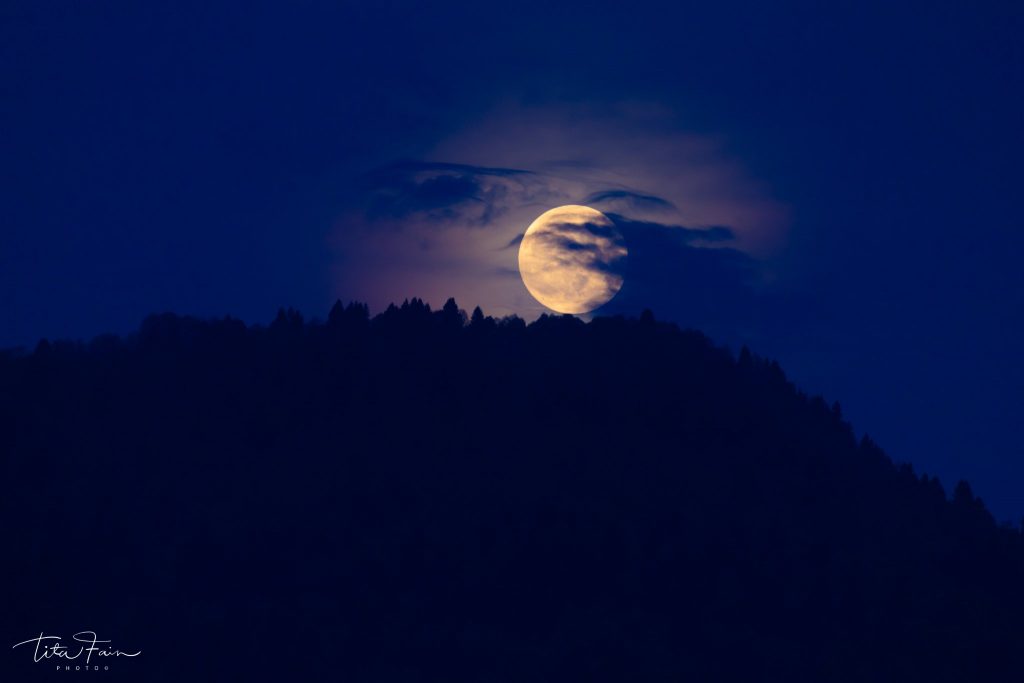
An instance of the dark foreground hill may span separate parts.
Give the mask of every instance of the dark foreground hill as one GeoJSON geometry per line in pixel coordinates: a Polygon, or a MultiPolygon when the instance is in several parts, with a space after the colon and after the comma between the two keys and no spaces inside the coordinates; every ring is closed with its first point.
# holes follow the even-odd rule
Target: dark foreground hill
{"type": "MultiPolygon", "coordinates": [[[[700,335],[652,320],[542,318],[534,324],[461,315],[453,304],[436,313],[415,301],[369,320],[365,306],[335,307],[327,324],[308,324],[289,311],[265,329],[164,315],[152,317],[129,339],[99,338],[87,345],[41,344],[33,354],[0,359],[0,410],[3,444],[4,634],[12,644],[38,634],[93,630],[143,654],[86,677],[139,681],[644,681],[972,681],[1018,681],[1024,674],[1024,546],[1018,531],[999,527],[965,484],[948,496],[937,481],[896,466],[868,439],[858,441],[838,410],[793,388],[777,365],[741,352],[738,360],[700,335]]],[[[9,651],[3,664],[19,681],[57,675],[23,648],[9,651]]]]}

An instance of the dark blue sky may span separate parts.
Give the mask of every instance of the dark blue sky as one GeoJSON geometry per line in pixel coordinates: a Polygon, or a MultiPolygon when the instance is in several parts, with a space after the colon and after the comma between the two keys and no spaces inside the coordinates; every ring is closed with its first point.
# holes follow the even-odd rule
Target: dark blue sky
{"type": "Polygon", "coordinates": [[[31,345],[40,337],[80,337],[132,330],[147,313],[163,310],[267,321],[282,304],[322,317],[335,297],[368,299],[377,310],[388,297],[455,295],[464,306],[535,315],[514,274],[514,249],[502,249],[543,207],[623,188],[671,204],[675,212],[652,220],[661,204],[604,206],[632,223],[633,274],[608,313],[651,306],[657,314],[778,359],[801,386],[840,401],[859,432],[869,432],[896,459],[941,476],[947,487],[965,476],[1001,519],[1024,515],[1024,450],[1018,431],[1024,409],[1022,223],[1019,205],[1024,150],[1023,7],[1018,3],[575,3],[178,3],[42,2],[6,2],[0,10],[0,346],[31,345]],[[672,227],[703,231],[717,225],[735,236],[729,245],[701,245],[672,227]]]}

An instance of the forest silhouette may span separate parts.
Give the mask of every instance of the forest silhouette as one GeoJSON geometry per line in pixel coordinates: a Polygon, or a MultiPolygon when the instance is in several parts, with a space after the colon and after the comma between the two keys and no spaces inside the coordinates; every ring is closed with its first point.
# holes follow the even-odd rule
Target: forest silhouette
{"type": "Polygon", "coordinates": [[[1018,528],[997,524],[965,482],[946,492],[938,480],[893,462],[869,437],[857,438],[838,407],[794,388],[778,365],[743,349],[737,354],[645,312],[639,319],[542,316],[533,323],[460,311],[452,299],[439,311],[415,298],[371,318],[366,305],[336,303],[326,322],[309,322],[289,308],[266,327],[164,314],[148,317],[135,334],[76,342],[41,342],[34,351],[0,354],[0,429],[4,435],[6,632],[10,645],[39,632],[97,630],[145,654],[108,672],[117,680],[534,681],[951,681],[1011,681],[1024,676],[1024,541],[1018,528]]]}

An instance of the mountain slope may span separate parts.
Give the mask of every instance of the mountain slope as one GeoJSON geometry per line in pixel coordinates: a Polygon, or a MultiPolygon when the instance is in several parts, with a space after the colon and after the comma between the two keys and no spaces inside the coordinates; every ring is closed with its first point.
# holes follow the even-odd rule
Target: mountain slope
{"type": "Polygon", "coordinates": [[[15,589],[6,596],[10,643],[46,630],[101,627],[140,644],[150,659],[131,669],[134,680],[263,680],[312,677],[365,681],[759,680],[764,681],[1016,681],[1022,673],[1024,544],[1018,531],[999,528],[964,483],[948,498],[938,482],[895,465],[867,438],[858,441],[838,410],[793,388],[777,365],[743,351],[737,359],[701,335],[653,320],[542,318],[533,324],[461,314],[452,302],[436,313],[415,299],[371,319],[362,305],[336,306],[325,324],[309,324],[289,310],[267,328],[165,315],[152,317],[129,339],[99,338],[87,345],[43,343],[33,354],[0,359],[0,412],[5,440],[5,533],[15,589]]]}

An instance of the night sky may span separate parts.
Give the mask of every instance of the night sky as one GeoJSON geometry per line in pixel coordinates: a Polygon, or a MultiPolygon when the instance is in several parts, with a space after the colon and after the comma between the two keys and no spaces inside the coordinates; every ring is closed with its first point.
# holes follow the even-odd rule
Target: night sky
{"type": "Polygon", "coordinates": [[[39,338],[77,338],[132,331],[149,312],[166,311],[267,323],[281,305],[323,318],[334,299],[367,301],[373,312],[415,295],[438,307],[451,295],[465,308],[532,319],[544,311],[525,289],[516,269],[517,240],[536,216],[560,204],[587,204],[614,217],[630,249],[624,289],[597,314],[654,312],[658,318],[701,329],[723,344],[776,358],[800,387],[839,402],[859,433],[869,433],[894,458],[941,477],[947,488],[965,476],[1000,520],[1024,515],[1024,453],[1019,430],[1024,403],[1021,185],[1024,180],[1024,7],[1019,3],[806,2],[665,4],[503,3],[79,3],[30,1],[0,7],[0,347],[33,346],[39,338]]]}

